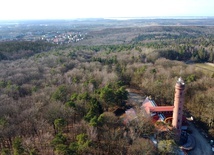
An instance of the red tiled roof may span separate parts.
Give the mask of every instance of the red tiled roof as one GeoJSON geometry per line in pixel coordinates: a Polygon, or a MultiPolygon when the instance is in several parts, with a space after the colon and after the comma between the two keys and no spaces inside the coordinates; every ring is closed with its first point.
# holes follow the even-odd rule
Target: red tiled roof
{"type": "Polygon", "coordinates": [[[148,99],[148,96],[142,104],[142,106],[145,110],[147,114],[150,114],[150,107],[153,107],[157,105],[154,105],[150,99],[148,99]]]}
{"type": "Polygon", "coordinates": [[[158,106],[154,103],[152,103],[152,101],[147,98],[142,105],[142,106],[145,110],[147,113],[148,114],[150,114],[150,112],[167,112],[165,111],[169,112],[167,111],[173,111],[174,106],[158,106]]]}
{"type": "Polygon", "coordinates": [[[155,123],[158,119],[159,121],[159,116],[157,114],[153,116],[152,119],[153,123],[155,123]]]}
{"type": "Polygon", "coordinates": [[[129,120],[131,121],[132,120],[136,118],[137,116],[135,111],[132,107],[131,109],[129,109],[126,111],[125,112],[128,119],[129,120]]]}
{"type": "Polygon", "coordinates": [[[131,109],[126,110],[124,116],[124,121],[123,119],[124,123],[124,124],[128,124],[130,121],[134,120],[137,116],[135,111],[132,107],[131,109]]]}
{"type": "Polygon", "coordinates": [[[173,111],[174,106],[158,106],[156,107],[149,107],[151,113],[152,112],[160,112],[173,111]]]}

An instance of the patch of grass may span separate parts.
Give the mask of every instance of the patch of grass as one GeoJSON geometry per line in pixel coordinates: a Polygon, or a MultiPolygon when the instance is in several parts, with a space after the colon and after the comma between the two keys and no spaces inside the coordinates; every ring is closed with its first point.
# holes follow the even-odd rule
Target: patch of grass
{"type": "Polygon", "coordinates": [[[214,73],[214,64],[210,63],[199,63],[195,64],[197,68],[198,68],[208,73],[214,73]]]}

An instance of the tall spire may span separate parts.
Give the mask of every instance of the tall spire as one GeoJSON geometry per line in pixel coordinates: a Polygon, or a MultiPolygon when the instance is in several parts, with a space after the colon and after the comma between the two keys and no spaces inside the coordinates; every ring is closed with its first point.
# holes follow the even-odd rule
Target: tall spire
{"type": "Polygon", "coordinates": [[[177,81],[175,87],[174,105],[173,114],[172,126],[176,129],[177,129],[178,133],[179,138],[180,137],[182,124],[183,110],[184,98],[184,94],[185,84],[182,78],[180,76],[177,81]]]}

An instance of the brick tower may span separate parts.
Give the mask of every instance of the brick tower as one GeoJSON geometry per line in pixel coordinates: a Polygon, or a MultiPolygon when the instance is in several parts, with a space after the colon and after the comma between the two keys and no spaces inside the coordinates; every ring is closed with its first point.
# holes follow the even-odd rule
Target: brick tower
{"type": "Polygon", "coordinates": [[[178,137],[180,137],[181,133],[182,122],[183,110],[184,98],[184,94],[185,84],[181,77],[180,77],[176,83],[175,88],[174,104],[173,113],[172,126],[176,129],[178,130],[178,137]]]}

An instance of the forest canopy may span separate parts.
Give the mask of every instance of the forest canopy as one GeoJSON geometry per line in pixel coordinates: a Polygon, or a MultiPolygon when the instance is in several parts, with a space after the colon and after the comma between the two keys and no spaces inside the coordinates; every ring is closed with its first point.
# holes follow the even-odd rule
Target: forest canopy
{"type": "Polygon", "coordinates": [[[124,111],[128,108],[127,104],[128,94],[126,88],[133,88],[141,91],[143,96],[150,96],[161,105],[172,105],[174,96],[174,84],[180,75],[186,82],[185,99],[185,114],[193,116],[198,124],[203,124],[203,128],[210,136],[214,137],[214,115],[213,111],[214,95],[214,73],[213,69],[214,53],[213,35],[214,31],[213,27],[150,27],[144,28],[136,28],[130,32],[125,29],[104,29],[99,31],[92,31],[88,34],[87,39],[72,45],[55,46],[45,42],[8,42],[0,43],[0,146],[1,154],[15,153],[20,154],[49,154],[53,151],[57,154],[130,154],[143,150],[149,154],[157,154],[156,148],[146,139],[141,136],[140,132],[145,131],[149,135],[155,132],[154,125],[148,119],[143,120],[144,124],[132,124],[125,126],[122,118],[114,114],[115,108],[124,111]],[[114,43],[115,39],[120,41],[124,43],[114,43]],[[135,129],[136,133],[130,132],[135,129]],[[139,141],[143,145],[138,145],[139,141]]]}

